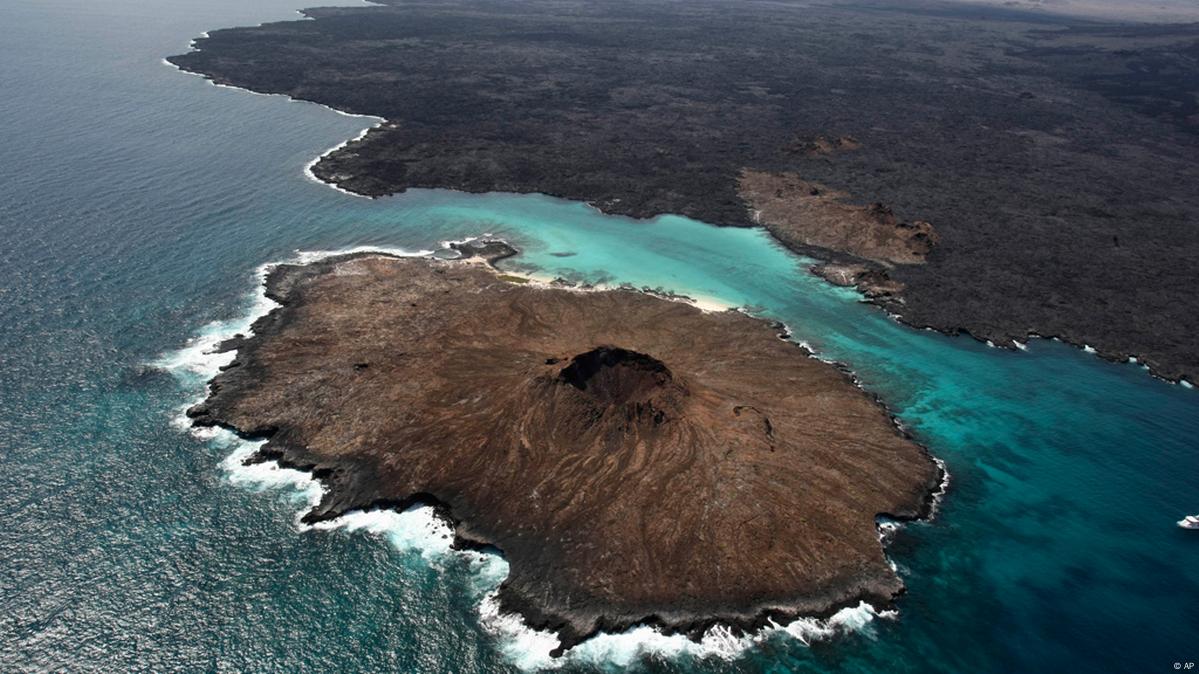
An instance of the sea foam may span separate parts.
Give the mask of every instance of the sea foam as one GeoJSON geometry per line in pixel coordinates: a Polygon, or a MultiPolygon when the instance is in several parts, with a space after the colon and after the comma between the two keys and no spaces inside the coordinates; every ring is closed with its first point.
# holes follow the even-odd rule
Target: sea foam
{"type": "Polygon", "coordinates": [[[871,623],[877,618],[896,619],[896,611],[878,611],[866,602],[842,609],[826,619],[800,618],[785,624],[769,621],[765,627],[752,633],[737,633],[723,625],[711,626],[697,641],[680,634],[665,634],[659,629],[643,625],[633,627],[621,633],[599,633],[576,646],[557,659],[549,654],[561,644],[554,634],[530,628],[517,616],[501,612],[494,592],[484,597],[479,607],[480,620],[485,630],[497,639],[498,649],[511,663],[526,671],[555,669],[571,663],[626,667],[647,656],[680,658],[735,660],[748,650],[774,637],[792,638],[806,645],[841,634],[856,632],[872,637],[871,623]]]}
{"type": "MultiPolygon", "coordinates": [[[[330,187],[346,195],[361,198],[370,198],[370,197],[347,190],[334,183],[324,181],[315,175],[313,169],[317,164],[328,156],[340,150],[350,144],[358,141],[385,122],[384,118],[372,117],[377,120],[375,124],[363,129],[355,136],[333,146],[305,164],[303,171],[306,178],[317,183],[330,187]]],[[[328,108],[340,114],[353,117],[371,117],[364,115],[356,115],[335,109],[328,108]]]]}

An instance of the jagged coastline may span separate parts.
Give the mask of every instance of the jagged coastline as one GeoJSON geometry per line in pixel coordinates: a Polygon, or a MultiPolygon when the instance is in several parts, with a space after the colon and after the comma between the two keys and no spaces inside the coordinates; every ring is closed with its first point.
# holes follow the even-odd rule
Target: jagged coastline
{"type": "MultiPolygon", "coordinates": [[[[861,576],[844,589],[779,595],[772,599],[736,601],[737,610],[731,610],[727,599],[714,601],[706,608],[692,600],[684,600],[678,611],[670,601],[660,605],[661,611],[636,608],[614,612],[602,610],[603,601],[566,607],[537,601],[538,592],[529,592],[529,575],[522,572],[528,553],[508,535],[481,521],[480,512],[488,511],[496,505],[481,509],[463,504],[459,486],[451,489],[448,495],[441,489],[401,489],[392,493],[380,489],[380,455],[336,456],[310,450],[296,428],[284,423],[249,423],[232,411],[228,399],[253,393],[243,390],[247,383],[269,377],[270,368],[260,369],[258,352],[263,343],[296,328],[296,314],[288,308],[296,288],[340,265],[338,273],[353,276],[362,272],[354,264],[370,265],[384,258],[369,255],[327,259],[304,268],[277,268],[267,276],[267,295],[284,306],[255,321],[253,336],[224,344],[221,348],[238,349],[237,357],[213,382],[209,399],[189,412],[196,424],[226,427],[246,437],[269,439],[254,460],[271,461],[310,472],[326,486],[325,498],[304,518],[308,523],[333,519],[351,511],[378,508],[403,508],[414,503],[437,503],[442,514],[453,523],[460,546],[494,546],[503,551],[513,567],[513,577],[500,588],[498,599],[502,610],[521,614],[529,626],[557,631],[564,650],[597,633],[618,631],[637,625],[653,625],[668,633],[684,633],[695,637],[716,624],[752,631],[778,620],[829,615],[865,600],[877,608],[886,607],[902,589],[886,564],[874,568],[892,580],[866,580],[871,575],[861,576]]],[[[911,466],[925,465],[925,474],[912,489],[912,501],[899,501],[870,515],[867,527],[871,540],[869,545],[882,561],[881,549],[873,531],[876,514],[891,519],[913,519],[927,516],[943,474],[923,449],[903,438],[883,413],[878,416],[886,430],[884,436],[895,438],[910,456],[911,466]]],[[[733,312],[725,314],[706,314],[681,303],[648,297],[636,291],[581,291],[513,286],[521,292],[558,294],[566,300],[631,301],[635,306],[648,301],[682,309],[689,320],[704,315],[719,324],[749,322],[769,340],[774,342],[773,329],[761,321],[733,312]]],[[[619,415],[632,414],[633,424],[643,424],[640,433],[652,433],[665,422],[654,421],[663,415],[696,414],[697,408],[688,406],[685,414],[671,405],[680,404],[677,395],[688,396],[668,381],[664,390],[649,381],[637,374],[632,378],[634,394],[651,396],[619,415]]],[[[800,348],[779,342],[784,352],[827,372],[853,393],[846,401],[863,396],[846,373],[809,358],[800,348]]],[[[764,442],[752,428],[758,409],[767,410],[766,403],[757,401],[744,429],[733,431],[739,438],[744,431],[764,442]]],[[[505,252],[486,242],[477,248],[485,256],[503,256],[505,252]]],[[[642,361],[636,358],[615,363],[615,367],[640,371],[642,361]]],[[[787,422],[779,419],[777,411],[771,413],[775,433],[786,433],[787,422]]],[[[626,395],[628,382],[619,378],[609,384],[618,395],[626,395]]],[[[850,404],[852,408],[865,404],[881,412],[875,399],[850,404]]],[[[570,553],[551,561],[553,568],[562,568],[563,559],[571,559],[570,553]]],[[[494,272],[473,268],[467,277],[482,272],[497,280],[494,272]]],[[[433,264],[440,268],[456,263],[420,261],[421,265],[433,264]]],[[[689,379],[677,385],[688,389],[696,383],[689,379]]],[[[377,365],[360,363],[362,372],[377,365]]],[[[570,393],[575,388],[553,389],[570,393]]],[[[605,365],[597,376],[605,378],[605,365]]],[[[442,270],[454,274],[452,266],[442,270]]],[[[767,576],[775,571],[762,570],[767,576]]]]}

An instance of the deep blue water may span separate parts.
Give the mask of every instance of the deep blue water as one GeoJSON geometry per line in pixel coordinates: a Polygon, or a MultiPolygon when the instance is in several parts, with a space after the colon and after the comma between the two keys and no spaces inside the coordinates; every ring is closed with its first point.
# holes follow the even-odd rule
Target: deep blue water
{"type": "Polygon", "coordinates": [[[936,521],[903,529],[888,548],[909,587],[896,616],[808,644],[778,632],[731,660],[655,650],[571,658],[566,670],[837,672],[1164,671],[1199,656],[1199,537],[1173,527],[1176,518],[1199,509],[1199,392],[1154,380],[1136,365],[1112,365],[1061,344],[1036,341],[1019,353],[899,326],[849,292],[827,287],[758,231],[716,229],[678,217],[640,223],[600,215],[585,206],[538,196],[474,195],[424,191],[376,202],[350,197],[304,178],[303,164],[368,124],[312,105],[214,87],[160,63],[206,29],[294,17],[292,0],[238,1],[0,2],[0,490],[0,671],[504,671],[516,669],[520,645],[482,628],[478,608],[496,565],[403,542],[402,535],[298,530],[296,490],[246,485],[222,466],[232,448],[183,433],[170,422],[199,392],[200,376],[158,367],[197,336],[246,315],[253,301],[256,267],[304,251],[371,245],[421,249],[482,231],[504,235],[526,251],[513,265],[541,273],[654,286],[718,298],[784,321],[824,356],[846,362],[950,468],[954,482],[936,521]]]}

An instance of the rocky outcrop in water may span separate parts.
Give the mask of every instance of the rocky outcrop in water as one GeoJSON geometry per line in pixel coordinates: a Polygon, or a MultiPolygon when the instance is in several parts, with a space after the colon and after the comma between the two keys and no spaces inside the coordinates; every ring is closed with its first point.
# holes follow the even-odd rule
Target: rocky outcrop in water
{"type": "Polygon", "coordinates": [[[814,274],[837,286],[855,288],[871,301],[888,307],[893,306],[893,302],[900,299],[904,288],[903,284],[891,279],[885,270],[871,265],[855,263],[826,263],[812,266],[809,270],[814,274]]]}
{"type": "MultiPolygon", "coordinates": [[[[221,426],[268,440],[258,457],[313,471],[329,489],[306,520],[332,519],[350,510],[433,502],[453,521],[460,544],[496,546],[512,569],[498,594],[503,609],[520,613],[532,626],[556,630],[567,648],[593,633],[648,622],[673,630],[694,631],[717,621],[747,627],[773,617],[824,615],[862,600],[885,606],[903,587],[885,558],[876,529],[876,517],[916,518],[926,514],[941,472],[927,453],[900,432],[882,408],[844,373],[778,337],[777,327],[737,312],[705,313],[692,306],[628,290],[593,292],[508,283],[480,260],[443,261],[364,254],[275,268],[267,278],[268,295],[283,305],[255,323],[252,336],[236,342],[237,360],[212,381],[210,398],[188,412],[196,424],[221,426]]],[[[502,253],[493,242],[480,248],[502,253]]]]}

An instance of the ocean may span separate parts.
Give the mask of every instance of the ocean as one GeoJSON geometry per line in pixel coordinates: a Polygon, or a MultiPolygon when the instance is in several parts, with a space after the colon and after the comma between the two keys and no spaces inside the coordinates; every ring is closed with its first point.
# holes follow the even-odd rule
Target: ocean
{"type": "Polygon", "coordinates": [[[1175,519],[1199,510],[1199,391],[1154,379],[1136,363],[1112,364],[1074,347],[1035,338],[1020,352],[901,326],[845,289],[823,284],[761,231],[718,228],[676,216],[639,221],[602,215],[586,205],[542,196],[420,190],[379,201],[349,196],[307,178],[304,167],[315,157],[374,123],[310,104],[214,86],[162,64],[206,29],[296,18],[290,1],[46,0],[0,3],[0,233],[0,671],[204,671],[591,672],[959,672],[1166,671],[1199,659],[1199,537],[1174,526],[1175,519]],[[891,535],[887,551],[909,588],[892,612],[846,611],[831,622],[804,621],[741,638],[717,630],[699,644],[647,630],[599,638],[556,660],[548,656],[553,637],[528,632],[488,601],[507,568],[498,556],[450,552],[441,525],[425,511],[358,514],[332,527],[303,529],[296,518],[320,488],[294,472],[238,464],[250,447],[219,434],[194,434],[179,419],[217,363],[204,349],[266,307],[257,288],[262,265],[357,246],[435,252],[446,241],[487,234],[505,238],[523,251],[505,265],[525,273],[668,290],[742,308],[783,323],[823,358],[845,363],[949,469],[951,482],[934,521],[909,525],[891,535]]]}

